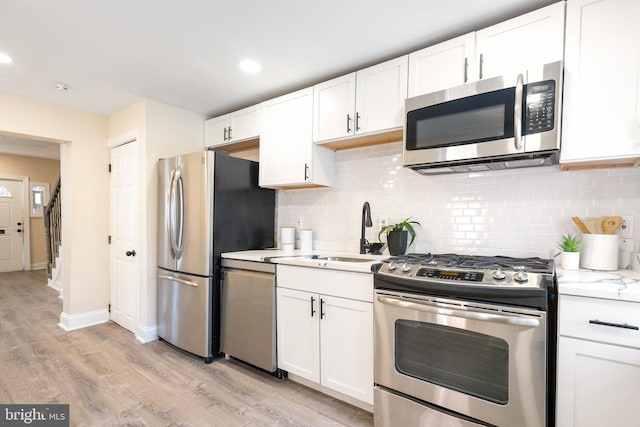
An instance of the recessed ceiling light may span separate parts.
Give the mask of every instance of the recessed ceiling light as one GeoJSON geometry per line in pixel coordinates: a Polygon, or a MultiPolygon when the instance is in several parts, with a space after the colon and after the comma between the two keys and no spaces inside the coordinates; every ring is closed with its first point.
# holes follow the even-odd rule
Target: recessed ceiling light
{"type": "Polygon", "coordinates": [[[69,86],[64,83],[58,82],[56,84],[56,89],[59,91],[65,92],[69,90],[69,86]]]}
{"type": "Polygon", "coordinates": [[[240,61],[239,66],[239,67],[243,72],[253,74],[257,73],[261,70],[261,66],[257,61],[249,59],[247,59],[240,61]]]}
{"type": "Polygon", "coordinates": [[[0,63],[3,64],[9,64],[13,62],[12,58],[6,54],[2,52],[0,52],[0,63]]]}

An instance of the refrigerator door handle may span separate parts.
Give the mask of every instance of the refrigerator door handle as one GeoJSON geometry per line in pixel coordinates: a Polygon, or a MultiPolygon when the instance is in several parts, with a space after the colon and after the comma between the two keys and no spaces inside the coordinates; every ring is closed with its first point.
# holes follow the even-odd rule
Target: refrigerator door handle
{"type": "Polygon", "coordinates": [[[178,260],[182,257],[183,243],[184,215],[184,200],[183,181],[179,169],[173,169],[170,187],[170,202],[169,237],[171,249],[174,259],[178,260]]]}
{"type": "Polygon", "coordinates": [[[159,277],[158,278],[172,281],[186,285],[188,285],[194,287],[198,287],[198,284],[192,281],[187,280],[183,279],[173,276],[161,274],[157,276],[159,277]]]}

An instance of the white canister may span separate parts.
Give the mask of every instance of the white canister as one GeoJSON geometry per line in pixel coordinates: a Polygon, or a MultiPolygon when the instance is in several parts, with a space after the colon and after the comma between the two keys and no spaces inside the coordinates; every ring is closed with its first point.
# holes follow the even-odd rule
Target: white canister
{"type": "Polygon", "coordinates": [[[618,235],[602,234],[584,234],[582,238],[582,246],[580,260],[580,267],[588,269],[609,271],[618,270],[619,239],[618,235]]]}
{"type": "Polygon", "coordinates": [[[280,247],[283,249],[293,249],[295,246],[295,227],[280,227],[280,243],[281,243],[280,247]]]}
{"type": "Polygon", "coordinates": [[[306,251],[311,251],[312,249],[313,232],[312,229],[301,229],[300,232],[300,249],[306,251]]]}

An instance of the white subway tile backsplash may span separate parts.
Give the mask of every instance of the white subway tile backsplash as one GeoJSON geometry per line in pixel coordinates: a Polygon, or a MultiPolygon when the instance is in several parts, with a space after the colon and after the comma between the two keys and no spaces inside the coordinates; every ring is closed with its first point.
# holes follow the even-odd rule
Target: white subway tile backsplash
{"type": "Polygon", "coordinates": [[[402,167],[401,142],[336,152],[336,186],[331,188],[278,191],[277,213],[279,226],[295,224],[298,216],[305,218],[305,226],[314,229],[314,249],[358,252],[362,203],[370,202],[374,227],[366,229],[366,239],[377,242],[379,217],[387,217],[391,224],[410,216],[422,225],[416,227],[417,238],[408,251],[441,253],[452,252],[473,254],[550,257],[561,234],[577,232],[570,216],[640,215],[640,168],[618,168],[561,172],[558,166],[435,176],[424,176],[402,167]]]}

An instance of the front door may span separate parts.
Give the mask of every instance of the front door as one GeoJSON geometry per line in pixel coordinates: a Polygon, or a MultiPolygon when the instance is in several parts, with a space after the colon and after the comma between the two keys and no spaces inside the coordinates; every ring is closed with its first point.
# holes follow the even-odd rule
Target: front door
{"type": "Polygon", "coordinates": [[[141,255],[139,245],[140,213],[139,186],[139,144],[137,140],[116,147],[111,150],[111,173],[110,186],[111,216],[111,249],[110,253],[111,267],[111,319],[125,328],[135,333],[138,314],[138,306],[140,282],[140,263],[141,255]]]}
{"type": "Polygon", "coordinates": [[[0,182],[0,272],[20,271],[24,270],[24,242],[23,195],[23,185],[22,181],[1,179],[0,182]]]}

